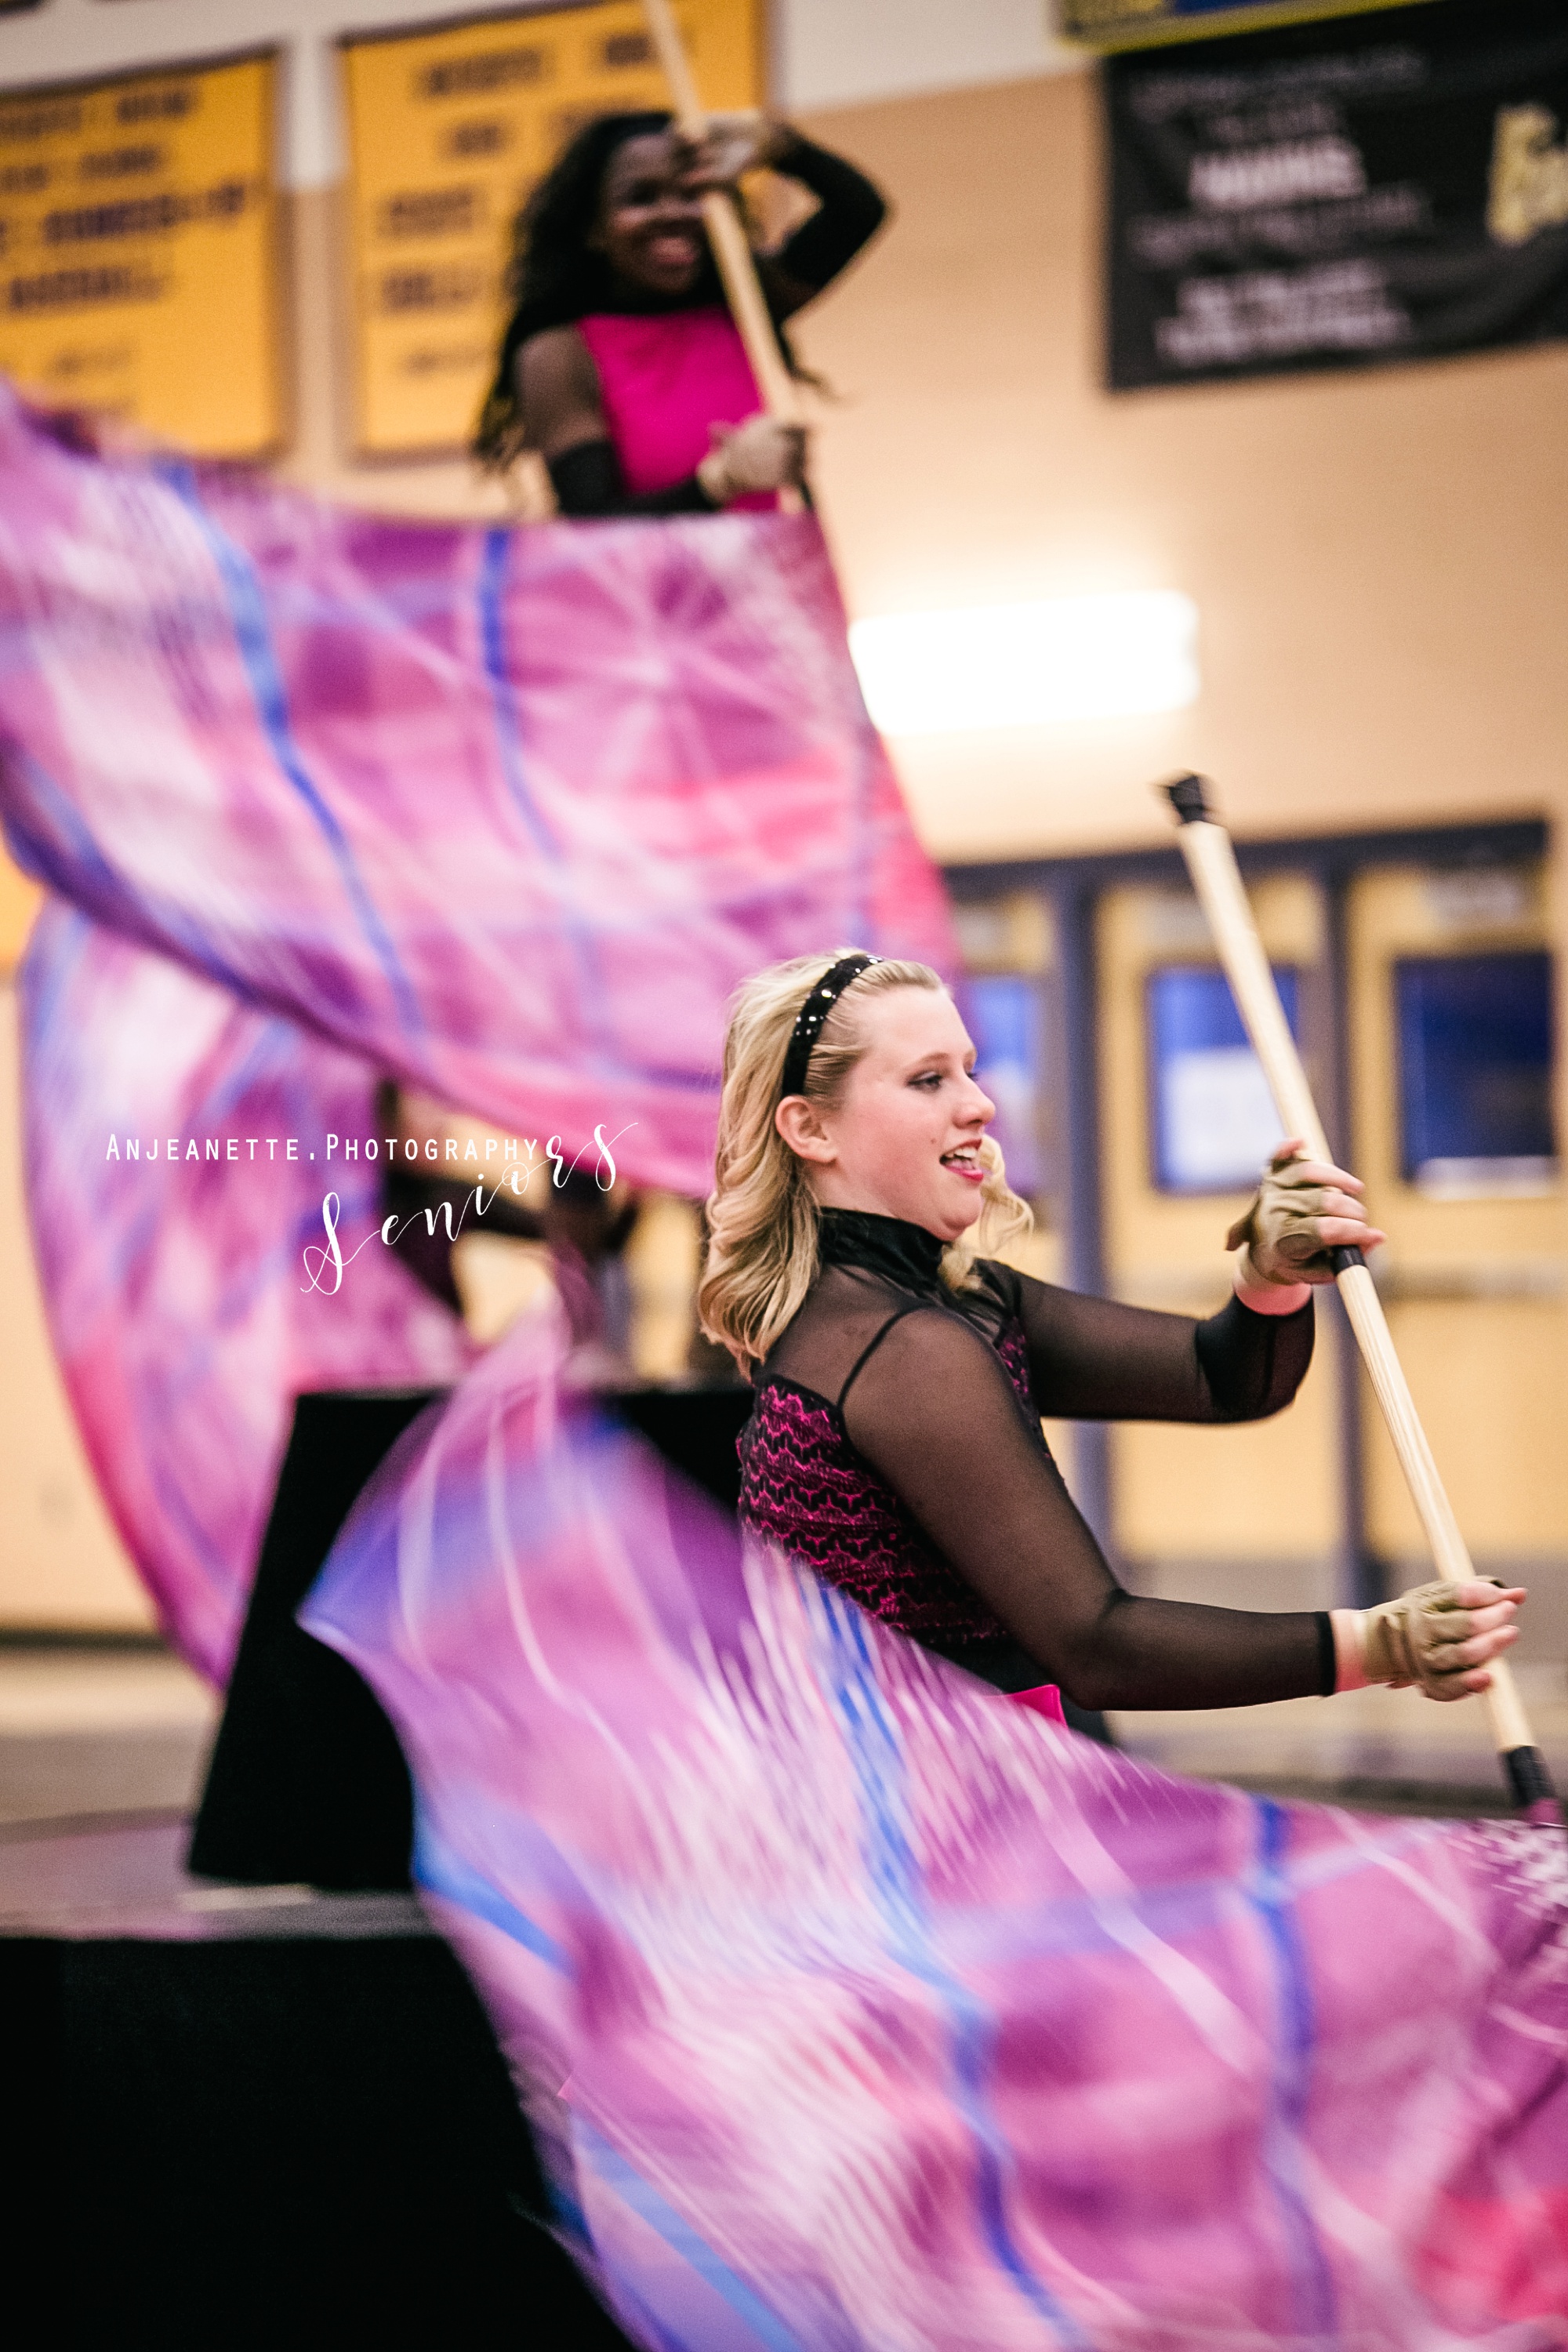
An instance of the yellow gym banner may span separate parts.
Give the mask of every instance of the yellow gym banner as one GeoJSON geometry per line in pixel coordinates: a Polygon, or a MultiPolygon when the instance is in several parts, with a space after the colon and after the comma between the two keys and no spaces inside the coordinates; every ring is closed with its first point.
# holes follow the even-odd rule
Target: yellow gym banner
{"type": "MultiPolygon", "coordinates": [[[[357,450],[367,457],[434,453],[465,446],[476,420],[504,322],[511,224],[528,193],[583,123],[601,112],[667,105],[668,92],[646,31],[640,0],[482,20],[421,35],[353,39],[344,43],[350,127],[357,450]]],[[[679,0],[677,13],[706,105],[721,110],[761,104],[765,81],[760,0],[679,0]]]]}
{"type": "Polygon", "coordinates": [[[0,371],[45,401],[112,413],[155,436],[203,456],[258,457],[282,440],[277,198],[274,168],[274,60],[268,54],[207,66],[0,96],[0,371]]]}

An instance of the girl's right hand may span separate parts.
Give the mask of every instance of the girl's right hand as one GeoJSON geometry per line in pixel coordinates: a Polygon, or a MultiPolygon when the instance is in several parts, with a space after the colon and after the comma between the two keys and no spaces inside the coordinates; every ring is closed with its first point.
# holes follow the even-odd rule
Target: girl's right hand
{"type": "Polygon", "coordinates": [[[1384,1243],[1385,1235],[1369,1223],[1362,1199],[1363,1182],[1344,1170],[1310,1159],[1300,1138],[1280,1144],[1261,1176],[1252,1203],[1226,1234],[1226,1249],[1246,1251],[1236,1277],[1238,1290],[1254,1282],[1266,1286],[1329,1285],[1336,1279],[1331,1252],[1348,1245],[1368,1250],[1384,1243]]]}
{"type": "Polygon", "coordinates": [[[758,110],[710,114],[703,138],[695,141],[677,130],[672,133],[684,170],[685,185],[694,194],[715,188],[732,188],[744,173],[765,167],[790,146],[791,131],[758,110]]]}
{"type": "Polygon", "coordinates": [[[714,446],[697,468],[698,478],[708,496],[721,506],[745,494],[800,486],[804,478],[807,436],[805,428],[760,413],[735,425],[714,424],[710,428],[714,446]]]}
{"type": "Polygon", "coordinates": [[[1448,1701],[1485,1690],[1492,1681],[1488,1665],[1520,1638],[1514,1621],[1526,1595],[1524,1587],[1505,1588],[1485,1578],[1465,1583],[1430,1582],[1367,1611],[1335,1610],[1331,1612],[1340,1670],[1337,1687],[1343,1690],[1383,1682],[1396,1687],[1416,1684],[1428,1697],[1448,1701]]]}

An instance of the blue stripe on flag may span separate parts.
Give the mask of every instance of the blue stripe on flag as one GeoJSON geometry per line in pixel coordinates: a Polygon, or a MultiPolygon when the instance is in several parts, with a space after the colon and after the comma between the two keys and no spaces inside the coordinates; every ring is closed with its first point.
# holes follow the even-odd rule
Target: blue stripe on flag
{"type": "Polygon", "coordinates": [[[504,594],[510,539],[510,530],[494,526],[484,534],[479,582],[479,611],[485,668],[492,697],[500,763],[504,782],[539,850],[557,866],[561,861],[561,851],[528,788],[522,755],[516,692],[507,668],[504,619],[504,594]]]}
{"type": "Polygon", "coordinates": [[[772,2352],[807,2352],[797,2337],[634,2166],[574,2109],[574,2137],[597,2175],[749,2327],[756,2342],[772,2352]]]}
{"type": "MultiPolygon", "coordinates": [[[[500,766],[507,787],[538,849],[559,872],[563,864],[561,849],[528,787],[522,753],[518,694],[508,669],[503,598],[512,532],[504,527],[492,527],[484,536],[479,583],[479,610],[486,674],[490,688],[500,766]]],[[[575,964],[577,1007],[584,1024],[588,1066],[599,1074],[626,1075],[625,1065],[606,1049],[605,1017],[605,997],[590,934],[583,921],[568,877],[560,898],[563,938],[575,964]]]]}
{"type": "Polygon", "coordinates": [[[1278,2034],[1270,2112],[1265,2139],[1265,2162],[1278,2197],[1300,2299],[1299,2326],[1317,2345],[1339,2340],[1331,2271],[1305,2191],[1301,2156],[1315,2034],[1312,1998],[1305,1952],[1285,1864],[1290,1821],[1284,1808],[1270,1799],[1254,1799],[1260,1833],[1258,1865],[1247,1884],[1247,1897],[1260,1919],[1276,1967],[1278,2034]]]}
{"type": "Polygon", "coordinates": [[[199,527],[225,586],[237,645],[262,728],[278,767],[309,808],[331,850],[346,895],[392,993],[401,1023],[410,1036],[423,1037],[426,1026],[416,998],[382,916],[357,867],[349,841],[310,775],[292,735],[286,691],[268,622],[265,599],[252,562],[205,512],[192,468],[181,462],[160,466],[159,474],[182,500],[199,527]]]}
{"type": "Polygon", "coordinates": [[[64,902],[81,907],[84,881],[91,889],[90,919],[161,955],[171,949],[204,975],[248,1001],[248,986],[181,910],[142,892],[140,902],[105,856],[89,825],[47,770],[28,753],[20,750],[13,755],[26,777],[26,788],[43,816],[54,828],[58,840],[44,841],[8,816],[5,830],[20,866],[64,902]]]}
{"type": "Polygon", "coordinates": [[[978,2213],[986,2244],[1003,2271],[1069,2352],[1090,2352],[1090,2339],[1026,2261],[1012,2234],[1006,2210],[1005,2168],[1008,2145],[985,2097],[985,2081],[994,2022],[979,2000],[942,1962],[931,1940],[904,1818],[905,1771],[898,1733],[874,1675],[865,1626],[851,1606],[824,1592],[835,1696],[860,1792],[869,1837],[868,1858],[872,1884],[883,1896],[884,1920],[895,1958],[935,1994],[949,2016],[957,2092],[955,2105],[971,2132],[975,2160],[978,2213]]]}
{"type": "Polygon", "coordinates": [[[417,1814],[411,1875],[416,1885],[466,1909],[494,1927],[563,1974],[572,1974],[570,1957],[563,1947],[452,1850],[433,1829],[422,1811],[417,1814]]]}
{"type": "Polygon", "coordinates": [[[29,940],[18,979],[26,1014],[28,1052],[44,1052],[54,1049],[53,1029],[58,1009],[88,943],[92,927],[89,918],[62,899],[54,902],[65,919],[57,922],[52,961],[44,970],[37,942],[43,935],[36,926],[29,940]]]}

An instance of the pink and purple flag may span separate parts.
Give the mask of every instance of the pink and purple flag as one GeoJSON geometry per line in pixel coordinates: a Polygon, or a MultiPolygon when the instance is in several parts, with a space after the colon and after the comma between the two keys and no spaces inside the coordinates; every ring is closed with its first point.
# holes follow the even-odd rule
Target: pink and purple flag
{"type": "Polygon", "coordinates": [[[330,507],[258,478],[161,461],[104,463],[6,395],[0,406],[0,804],[13,854],[54,893],[24,971],[29,1202],[55,1341],[92,1461],[122,1534],[184,1654],[220,1679],[232,1654],[293,1394],[308,1387],[447,1382],[469,1360],[461,1328],[375,1240],[385,1154],[374,1097],[388,1076],[594,1169],[602,1138],[632,1183],[707,1192],[726,1000],[742,977],[773,958],[850,942],[952,962],[945,904],[858,693],[834,575],[814,519],[761,516],[519,530],[407,524],[330,507]],[[319,1265],[330,1192],[346,1269],[319,1265]]]}
{"type": "Polygon", "coordinates": [[[753,1546],[610,1418],[557,1392],[546,1329],[519,1328],[449,1402],[409,1431],[346,1529],[302,1620],[368,1676],[395,1722],[418,1787],[416,1877],[485,1995],[553,2170],[560,2226],[637,2341],[658,2352],[1542,2352],[1568,2344],[1568,1845],[1556,1831],[1357,1817],[1180,1781],[1049,1725],[894,1634],[781,1556],[753,1546]]]}

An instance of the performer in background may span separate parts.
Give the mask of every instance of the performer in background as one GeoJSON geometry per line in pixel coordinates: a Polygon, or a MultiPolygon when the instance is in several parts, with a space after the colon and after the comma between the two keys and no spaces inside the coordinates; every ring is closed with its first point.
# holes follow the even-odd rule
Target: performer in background
{"type": "Polygon", "coordinates": [[[510,1171],[482,1162],[470,1173],[450,1171],[446,1155],[447,1139],[468,1127],[432,1098],[402,1092],[389,1080],[378,1091],[378,1120],[390,1146],[383,1185],[384,1238],[420,1283],[456,1315],[465,1310],[453,1269],[454,1239],[477,1234],[544,1244],[551,1254],[552,1276],[578,1344],[577,1378],[595,1370],[603,1384],[622,1385],[632,1377],[631,1302],[623,1255],[636,1225],[640,1201],[633,1188],[607,1177],[602,1166],[559,1166],[547,1158],[510,1171]],[[429,1167],[431,1143],[442,1151],[437,1170],[429,1167]]]}
{"type": "Polygon", "coordinates": [[[739,334],[727,308],[701,218],[700,194],[763,166],[798,184],[819,200],[816,210],[773,253],[758,254],[759,273],[775,322],[782,323],[816,297],[864,247],[886,216],[878,190],[849,163],[759,113],[716,116],[700,144],[682,139],[665,112],[607,115],[585,126],[532,195],[519,220],[513,273],[517,298],[475,444],[485,463],[502,469],[527,447],[542,454],[562,514],[577,517],[695,513],[775,505],[779,488],[803,481],[805,435],[766,415],[739,334]]]}
{"type": "Polygon", "coordinates": [[[1517,1587],[1426,1585],[1375,1610],[1261,1613],[1138,1597],[1121,1590],[1068,1494],[1040,1430],[1040,1416],[1235,1423],[1272,1415],[1294,1398],[1312,1353],[1311,1285],[1331,1281],[1327,1252],[1383,1240],[1366,1223],[1357,1179],[1280,1148],[1228,1244],[1236,1250],[1233,1298],[1204,1322],[1079,1296],[1037,1282],[982,1255],[1028,1223],[985,1130],[994,1108],[973,1076],[974,1053],[952,1000],[929,968],[856,954],[794,960],[759,974],[741,992],[727,1041],[708,1264],[698,1298],[703,1325],[754,1377],[757,1402],[742,1439],[742,1517],[900,1631],[1045,1712],[1057,1711],[1047,1676],[1083,1709],[1233,1706],[1397,1681],[1450,1699],[1487,1686],[1487,1662],[1516,1640],[1517,1587]]]}

